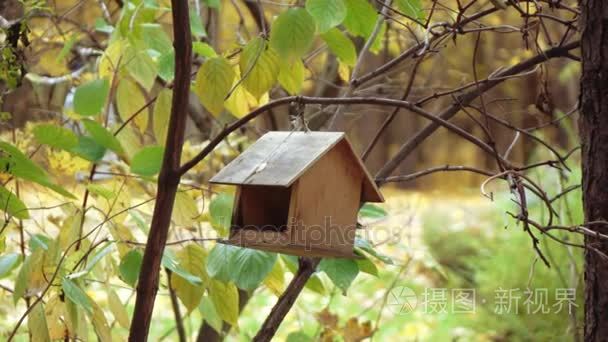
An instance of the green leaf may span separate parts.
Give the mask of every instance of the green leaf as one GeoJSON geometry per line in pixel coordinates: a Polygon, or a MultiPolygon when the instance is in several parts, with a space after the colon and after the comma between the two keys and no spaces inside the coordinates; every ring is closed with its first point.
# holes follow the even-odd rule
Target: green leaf
{"type": "Polygon", "coordinates": [[[385,21],[384,20],[381,24],[379,31],[375,39],[371,45],[369,49],[370,52],[374,54],[378,54],[384,47],[384,40],[386,36],[386,32],[387,26],[385,21]]]}
{"type": "Polygon", "coordinates": [[[162,146],[166,143],[166,139],[171,111],[172,101],[172,90],[167,89],[163,89],[158,95],[155,105],[153,115],[153,130],[156,140],[157,144],[162,146]]]}
{"type": "Polygon", "coordinates": [[[362,272],[378,277],[378,271],[377,267],[370,259],[366,258],[362,259],[356,259],[356,262],[359,269],[362,272]]]}
{"type": "Polygon", "coordinates": [[[137,282],[141,268],[142,261],[143,257],[141,252],[137,249],[133,249],[126,254],[122,259],[119,266],[119,270],[120,278],[126,283],[134,287],[137,282]]]}
{"type": "Polygon", "coordinates": [[[160,24],[152,23],[145,23],[140,26],[142,30],[142,41],[146,44],[148,48],[156,51],[161,54],[164,54],[173,51],[173,46],[171,40],[163,28],[160,24]]]}
{"type": "Polygon", "coordinates": [[[208,276],[205,269],[206,253],[204,249],[196,243],[192,243],[187,245],[177,253],[176,258],[181,266],[190,274],[198,277],[204,281],[201,284],[195,285],[188,280],[182,277],[178,274],[172,274],[171,281],[171,285],[175,290],[177,296],[188,310],[189,313],[198,306],[204,293],[206,284],[208,283],[208,276]]]}
{"type": "Polygon", "coordinates": [[[347,8],[347,15],[343,23],[349,32],[356,36],[367,38],[370,36],[374,29],[378,15],[375,9],[368,0],[344,0],[347,8]]]}
{"type": "MultiPolygon", "coordinates": [[[[91,271],[99,261],[108,254],[113,251],[113,243],[105,243],[107,244],[103,247],[88,260],[86,264],[86,268],[84,270],[74,273],[67,275],[66,278],[75,279],[86,275],[91,272],[91,271]]],[[[79,219],[77,222],[81,222],[79,219]]]]}
{"type": "Polygon", "coordinates": [[[51,124],[39,124],[34,127],[33,132],[34,136],[38,142],[52,147],[69,151],[78,145],[78,137],[69,129],[59,126],[51,124]]]}
{"type": "Polygon", "coordinates": [[[360,208],[358,215],[363,218],[381,219],[387,217],[388,213],[382,208],[376,205],[375,205],[367,203],[360,208]]]}
{"type": "Polygon", "coordinates": [[[223,322],[209,296],[204,296],[199,307],[199,311],[205,323],[212,327],[216,332],[221,333],[222,331],[223,322]]]}
{"type": "Polygon", "coordinates": [[[347,10],[343,0],[307,0],[305,5],[306,9],[315,20],[317,24],[318,31],[322,33],[342,23],[346,16],[347,10]]]}
{"type": "Polygon", "coordinates": [[[364,239],[357,237],[355,239],[355,251],[356,251],[360,250],[365,252],[376,258],[386,264],[390,264],[390,265],[394,264],[393,260],[389,257],[376,251],[370,242],[364,239]]]}
{"type": "Polygon", "coordinates": [[[75,154],[82,158],[83,158],[92,162],[96,162],[102,159],[105,154],[106,148],[96,143],[94,139],[88,136],[78,136],[78,145],[71,149],[70,148],[70,152],[75,154]]]}
{"type": "Polygon", "coordinates": [[[114,27],[110,25],[102,18],[97,18],[95,21],[95,30],[99,32],[108,34],[112,34],[114,27]]]}
{"type": "Polygon", "coordinates": [[[207,35],[204,26],[201,19],[201,16],[193,10],[190,10],[189,14],[190,22],[190,26],[192,35],[199,38],[208,36],[207,35]]]}
{"type": "Polygon", "coordinates": [[[325,294],[326,296],[327,292],[323,283],[319,276],[317,274],[313,274],[309,279],[307,282],[305,287],[312,291],[324,296],[325,294]]]}
{"type": "Polygon", "coordinates": [[[220,318],[233,326],[238,326],[239,308],[239,295],[237,287],[232,283],[226,283],[213,279],[209,283],[209,295],[220,318]]]}
{"type": "Polygon", "coordinates": [[[399,10],[408,16],[415,19],[421,21],[425,20],[425,16],[423,10],[422,5],[420,0],[396,0],[395,2],[399,10]]]}
{"type": "Polygon", "coordinates": [[[231,223],[231,219],[234,201],[234,196],[226,193],[221,193],[213,197],[209,206],[210,220],[212,227],[222,235],[226,235],[228,233],[231,223]]]}
{"type": "Polygon", "coordinates": [[[212,57],[217,57],[217,54],[215,50],[209,44],[202,42],[194,42],[192,48],[195,53],[203,57],[211,58],[212,57]]]}
{"type": "Polygon", "coordinates": [[[95,121],[91,120],[83,120],[83,123],[86,129],[90,133],[91,137],[97,144],[102,146],[119,154],[123,154],[124,151],[120,143],[112,133],[95,121]]]}
{"type": "Polygon", "coordinates": [[[240,288],[244,290],[254,290],[262,282],[271,271],[277,259],[276,254],[247,248],[237,248],[237,249],[230,259],[226,261],[229,265],[233,282],[240,288]]]}
{"type": "Polygon", "coordinates": [[[162,54],[158,59],[158,74],[164,81],[169,82],[173,80],[175,71],[175,54],[173,50],[162,54]]]}
{"type": "Polygon", "coordinates": [[[109,201],[116,197],[117,195],[113,190],[100,184],[89,183],[86,188],[90,191],[89,192],[95,195],[100,196],[104,198],[109,201]]]}
{"type": "Polygon", "coordinates": [[[68,39],[64,44],[61,50],[55,59],[55,62],[64,62],[65,57],[69,54],[72,49],[74,45],[78,39],[78,33],[72,33],[68,39]]]}
{"type": "Polygon", "coordinates": [[[210,252],[207,261],[206,270],[209,276],[223,282],[228,282],[232,280],[232,275],[234,271],[230,269],[229,262],[236,253],[239,247],[218,243],[213,248],[210,252]]]}
{"type": "Polygon", "coordinates": [[[266,40],[260,37],[251,40],[243,49],[241,55],[239,64],[244,86],[257,100],[265,93],[271,89],[276,82],[279,71],[279,58],[275,51],[267,46],[266,40]]]}
{"type": "Polygon", "coordinates": [[[290,332],[286,339],[286,342],[311,342],[315,340],[306,334],[306,333],[300,331],[298,332],[290,332]]]}
{"type": "Polygon", "coordinates": [[[278,78],[280,84],[290,95],[294,95],[300,93],[305,79],[305,67],[300,59],[297,59],[292,62],[288,63],[284,61],[282,62],[278,78]]]}
{"type": "Polygon", "coordinates": [[[341,258],[324,258],[318,266],[319,270],[325,272],[327,275],[337,287],[341,289],[343,294],[346,295],[346,292],[352,282],[356,277],[359,271],[357,264],[354,260],[341,258]]]}
{"type": "Polygon", "coordinates": [[[92,314],[93,310],[92,302],[85,292],[73,281],[67,278],[63,278],[62,283],[62,288],[65,295],[69,299],[78,306],[83,308],[87,313],[92,314]]]}
{"type": "Polygon", "coordinates": [[[31,342],[49,342],[51,341],[43,303],[38,301],[31,310],[28,316],[28,329],[30,334],[31,342]]]}
{"type": "Polygon", "coordinates": [[[27,208],[23,202],[16,196],[4,187],[0,185],[0,211],[3,211],[10,215],[20,219],[25,219],[29,218],[29,213],[27,208]]]}
{"type": "Polygon", "coordinates": [[[130,168],[131,172],[137,174],[147,176],[151,176],[157,174],[160,170],[162,165],[164,150],[164,148],[160,146],[146,146],[134,155],[132,159],[130,168]]]}
{"type": "Polygon", "coordinates": [[[7,276],[18,266],[21,261],[21,255],[17,253],[11,253],[0,256],[0,279],[7,276]]]}
{"type": "Polygon", "coordinates": [[[281,57],[290,61],[300,57],[306,53],[312,44],[314,39],[315,27],[315,23],[313,18],[305,9],[299,8],[291,8],[279,15],[272,25],[270,36],[270,45],[281,57]]]}
{"type": "Polygon", "coordinates": [[[214,8],[220,8],[221,0],[203,0],[203,2],[207,7],[214,8]]]}
{"type": "Polygon", "coordinates": [[[335,54],[338,59],[347,65],[354,66],[356,62],[357,56],[355,47],[352,41],[347,37],[339,30],[334,28],[321,35],[322,39],[326,42],[330,50],[335,54]]]}
{"type": "Polygon", "coordinates": [[[0,141],[0,169],[3,172],[7,172],[18,178],[34,182],[65,196],[71,198],[75,198],[72,194],[61,187],[53,183],[45,171],[33,162],[16,147],[3,141],[0,141]]]}
{"type": "Polygon", "coordinates": [[[221,113],[224,107],[224,103],[225,99],[232,87],[233,82],[236,76],[234,71],[228,60],[222,57],[217,57],[207,60],[199,70],[196,77],[195,86],[195,91],[205,108],[214,115],[217,116],[221,113]]]}
{"type": "Polygon", "coordinates": [[[147,128],[149,112],[147,108],[143,108],[146,106],[147,102],[146,98],[137,84],[127,79],[123,79],[118,86],[116,96],[116,103],[119,114],[123,122],[125,122],[131,118],[135,113],[139,113],[132,119],[131,123],[137,127],[141,133],[145,132],[147,128]]]}
{"type": "Polygon", "coordinates": [[[73,100],[74,110],[79,114],[83,116],[89,116],[96,115],[102,112],[109,93],[109,82],[105,79],[97,79],[88,82],[77,87],[75,91],[73,100]]]}
{"type": "Polygon", "coordinates": [[[25,294],[28,287],[28,284],[30,277],[32,260],[37,261],[42,253],[42,251],[37,251],[26,257],[16,277],[13,292],[13,303],[16,304],[20,298],[24,297],[25,294]]]}
{"type": "Polygon", "coordinates": [[[163,254],[162,263],[163,267],[167,268],[187,281],[193,285],[200,285],[203,283],[201,278],[190,273],[185,269],[181,265],[172,251],[166,249],[163,254]]]}
{"type": "Polygon", "coordinates": [[[28,242],[28,246],[29,246],[31,250],[35,251],[39,249],[45,250],[45,251],[49,249],[49,246],[52,242],[51,238],[49,238],[49,237],[39,233],[40,234],[35,234],[31,236],[30,240],[28,242]]]}

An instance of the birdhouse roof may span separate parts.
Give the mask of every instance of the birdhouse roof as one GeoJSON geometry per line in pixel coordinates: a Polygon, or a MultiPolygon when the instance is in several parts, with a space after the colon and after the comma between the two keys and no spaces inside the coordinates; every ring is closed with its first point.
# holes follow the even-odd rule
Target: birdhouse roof
{"type": "Polygon", "coordinates": [[[346,144],[351,155],[353,163],[361,170],[364,175],[362,197],[362,201],[373,202],[383,202],[383,197],[361,159],[357,156],[348,140],[343,132],[295,132],[273,131],[267,133],[231,162],[209,181],[213,183],[239,185],[260,185],[289,187],[307,170],[329,151],[343,141],[346,144]]]}

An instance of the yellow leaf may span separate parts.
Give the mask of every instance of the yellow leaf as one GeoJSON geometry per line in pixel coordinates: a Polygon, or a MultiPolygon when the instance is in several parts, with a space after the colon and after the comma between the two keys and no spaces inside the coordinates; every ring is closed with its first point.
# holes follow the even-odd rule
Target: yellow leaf
{"type": "Polygon", "coordinates": [[[233,82],[236,75],[228,60],[222,57],[215,57],[206,61],[198,71],[195,82],[195,91],[205,108],[215,116],[218,116],[224,108],[225,99],[232,87],[233,82]]]}
{"type": "Polygon", "coordinates": [[[82,216],[79,210],[73,209],[70,215],[66,216],[61,228],[59,235],[59,244],[62,250],[64,250],[78,238],[82,216]]]}
{"type": "MultiPolygon", "coordinates": [[[[114,240],[119,241],[134,241],[135,239],[133,235],[129,229],[124,225],[120,223],[116,223],[109,226],[109,230],[111,235],[114,240]]],[[[119,253],[121,259],[132,249],[130,245],[124,242],[117,242],[117,246],[119,253]]]]}
{"type": "MultiPolygon", "coordinates": [[[[79,250],[75,250],[73,247],[70,251],[71,251],[65,259],[62,265],[63,268],[70,270],[75,268],[78,262],[80,262],[87,253],[85,249],[81,248],[79,250]]],[[[55,267],[48,267],[48,269],[45,269],[45,273],[51,277],[55,270],[55,267]]]]}
{"type": "Polygon", "coordinates": [[[137,128],[131,125],[128,125],[122,129],[116,137],[120,143],[123,148],[127,159],[127,163],[131,161],[133,157],[142,147],[141,140],[137,131],[137,128]]]}
{"type": "Polygon", "coordinates": [[[110,221],[117,223],[122,223],[126,219],[127,209],[131,207],[131,199],[128,185],[122,180],[114,180],[108,183],[107,182],[107,187],[111,192],[115,194],[115,197],[107,200],[101,200],[101,203],[97,203],[99,208],[110,218],[110,221]]]}
{"type": "Polygon", "coordinates": [[[116,320],[124,329],[129,329],[130,325],[130,322],[128,314],[125,308],[117,294],[112,289],[108,289],[108,302],[110,309],[116,320]]]}
{"type": "Polygon", "coordinates": [[[200,215],[194,199],[185,192],[178,192],[175,199],[173,212],[172,215],[172,220],[176,226],[181,226],[185,227],[192,226],[196,222],[200,215]]]}
{"type": "Polygon", "coordinates": [[[226,100],[225,105],[226,109],[230,112],[236,117],[240,118],[247,114],[250,110],[248,101],[248,97],[253,95],[248,94],[246,90],[240,85],[238,85],[233,92],[230,97],[226,100]]]}
{"type": "Polygon", "coordinates": [[[50,337],[46,318],[45,314],[44,305],[40,301],[32,309],[28,317],[28,325],[29,331],[31,335],[31,341],[36,342],[43,342],[50,341],[50,337]]]}
{"type": "Polygon", "coordinates": [[[67,335],[69,335],[69,331],[64,318],[67,316],[65,305],[65,303],[61,301],[58,295],[55,295],[48,301],[45,310],[45,314],[47,319],[47,323],[50,337],[51,340],[55,340],[62,339],[67,335]]]}
{"type": "Polygon", "coordinates": [[[244,87],[255,97],[259,99],[262,95],[271,89],[276,82],[279,71],[279,58],[275,51],[269,47],[265,39],[258,37],[251,40],[243,49],[239,62],[241,75],[244,87]]]}
{"type": "Polygon", "coordinates": [[[148,108],[141,109],[146,105],[147,101],[140,87],[134,82],[128,79],[122,79],[117,88],[116,100],[119,114],[123,122],[129,120],[133,115],[137,114],[132,121],[135,125],[142,133],[146,131],[148,122],[148,108]]]}
{"type": "Polygon", "coordinates": [[[346,82],[349,82],[350,78],[350,68],[345,64],[341,62],[339,62],[338,70],[338,74],[341,79],[346,82]]]}
{"type": "Polygon", "coordinates": [[[177,295],[189,312],[198,307],[205,290],[206,283],[208,282],[208,276],[205,269],[206,251],[196,243],[192,243],[187,245],[176,254],[176,259],[184,270],[193,275],[197,276],[202,280],[201,284],[195,285],[177,274],[172,272],[171,279],[171,287],[174,288],[177,295]]]}
{"type": "Polygon", "coordinates": [[[275,295],[279,296],[283,293],[284,289],[284,270],[280,260],[276,261],[271,271],[268,275],[264,281],[264,283],[275,295]]]}
{"type": "Polygon", "coordinates": [[[300,92],[302,88],[304,82],[305,74],[305,69],[304,65],[300,59],[296,59],[293,63],[289,63],[285,62],[281,63],[281,67],[280,72],[278,78],[280,84],[290,95],[294,95],[300,92]]]}
{"type": "Polygon", "coordinates": [[[158,95],[155,103],[153,115],[153,129],[157,144],[161,146],[165,146],[167,132],[168,128],[171,111],[172,101],[172,90],[168,89],[162,89],[158,95]]]}
{"type": "Polygon", "coordinates": [[[47,278],[44,273],[45,257],[45,251],[40,248],[35,251],[31,256],[28,282],[27,283],[27,294],[35,293],[42,288],[47,285],[47,278]]]}
{"type": "Polygon", "coordinates": [[[224,283],[215,279],[210,279],[209,286],[209,295],[219,316],[225,321],[233,326],[238,326],[239,308],[239,297],[238,290],[233,283],[224,283]]]}
{"type": "Polygon", "coordinates": [[[121,65],[125,63],[121,59],[124,49],[125,43],[121,40],[116,40],[109,45],[100,59],[98,69],[100,78],[104,78],[111,79],[114,74],[116,69],[119,68],[119,60],[121,65]]]}
{"type": "Polygon", "coordinates": [[[92,305],[93,309],[91,316],[91,320],[96,333],[98,337],[101,342],[112,342],[112,337],[110,328],[103,311],[98,304],[89,297],[89,299],[92,305]]]}

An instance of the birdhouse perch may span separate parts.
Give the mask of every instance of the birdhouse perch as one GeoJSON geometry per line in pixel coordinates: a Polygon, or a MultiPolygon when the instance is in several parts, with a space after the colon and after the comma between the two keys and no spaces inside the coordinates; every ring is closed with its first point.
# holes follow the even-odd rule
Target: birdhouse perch
{"type": "Polygon", "coordinates": [[[344,133],[338,132],[268,132],[210,180],[212,183],[237,185],[229,236],[227,243],[240,246],[301,256],[318,257],[356,257],[353,251],[358,211],[361,202],[384,202],[382,195],[360,159],[353,150],[344,133]]]}

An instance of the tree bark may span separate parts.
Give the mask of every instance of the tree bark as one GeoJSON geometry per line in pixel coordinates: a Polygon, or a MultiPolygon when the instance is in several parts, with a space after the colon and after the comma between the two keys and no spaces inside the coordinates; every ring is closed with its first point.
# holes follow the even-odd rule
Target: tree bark
{"type": "Polygon", "coordinates": [[[312,259],[303,257],[299,257],[299,269],[290,283],[273,308],[255,337],[253,339],[254,342],[266,342],[272,339],[285,317],[295,302],[306,283],[315,270],[321,259],[312,259]]]}
{"type": "MultiPolygon", "coordinates": [[[[585,222],[608,220],[608,3],[604,0],[580,0],[582,37],[581,41],[582,61],[582,73],[580,85],[580,117],[579,122],[582,147],[582,179],[585,222]]],[[[608,241],[586,236],[585,243],[587,247],[585,251],[585,341],[606,341],[608,337],[608,262],[593,249],[608,254],[608,241]]],[[[588,227],[599,233],[608,234],[608,226],[601,224],[588,227]]]]}
{"type": "Polygon", "coordinates": [[[147,341],[159,280],[160,265],[166,242],[176,193],[180,179],[180,167],[182,147],[184,140],[184,134],[187,115],[192,56],[191,48],[191,39],[188,4],[188,0],[172,0],[172,9],[175,57],[175,78],[170,119],[162,166],[158,179],[157,195],[152,219],[150,232],[147,241],[138,282],[136,301],[130,330],[129,341],[147,341]]]}

